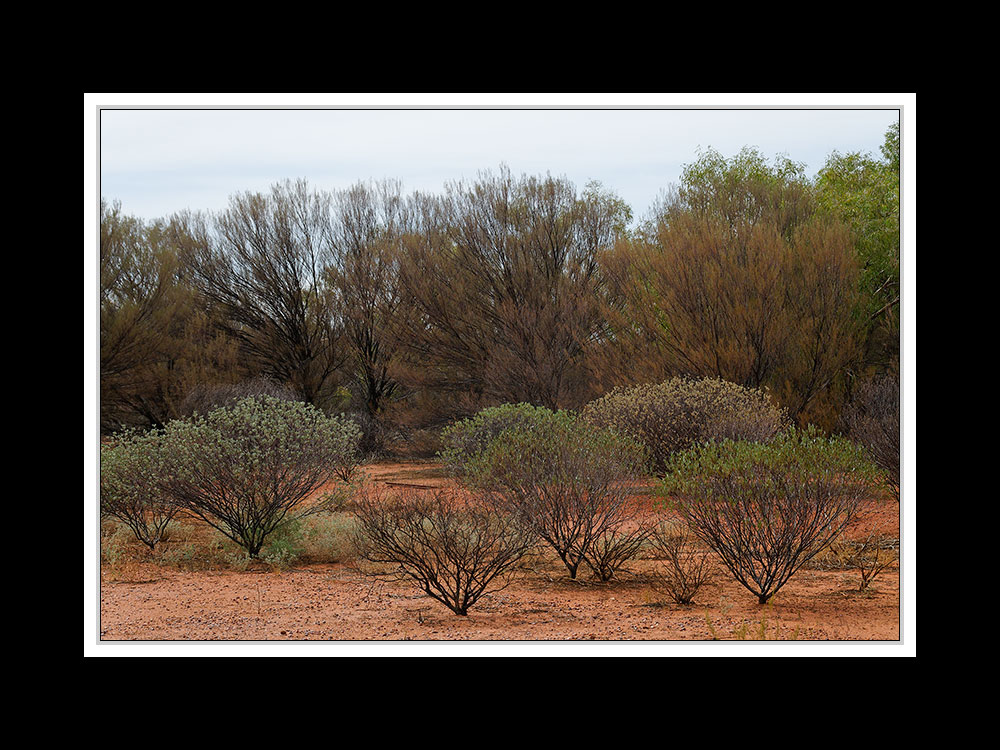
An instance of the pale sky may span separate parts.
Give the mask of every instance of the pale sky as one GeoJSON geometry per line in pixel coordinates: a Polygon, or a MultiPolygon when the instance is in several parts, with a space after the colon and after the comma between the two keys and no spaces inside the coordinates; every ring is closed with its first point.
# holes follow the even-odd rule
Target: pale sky
{"type": "MultiPolygon", "coordinates": [[[[125,212],[148,219],[163,217],[184,209],[216,211],[225,208],[232,194],[246,190],[263,191],[278,180],[304,178],[316,189],[342,189],[363,180],[400,179],[405,191],[443,192],[446,181],[475,179],[478,172],[508,165],[513,173],[569,178],[581,190],[589,180],[597,180],[628,202],[637,218],[645,215],[663,190],[678,182],[683,165],[696,161],[700,149],[712,148],[731,158],[744,146],[756,147],[769,161],[781,154],[804,164],[811,177],[833,152],[868,152],[877,157],[887,128],[899,118],[898,102],[864,103],[867,108],[781,109],[603,109],[599,97],[585,109],[271,109],[266,97],[248,109],[101,109],[99,123],[99,195],[120,201],[125,212]]],[[[533,98],[531,107],[548,106],[546,99],[533,98]]],[[[197,106],[216,106],[202,99],[197,106]]]]}

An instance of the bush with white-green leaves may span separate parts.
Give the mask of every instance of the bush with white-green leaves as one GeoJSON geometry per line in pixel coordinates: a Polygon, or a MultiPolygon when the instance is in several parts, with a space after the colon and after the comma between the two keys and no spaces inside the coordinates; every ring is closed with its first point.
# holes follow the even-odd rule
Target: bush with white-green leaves
{"type": "Polygon", "coordinates": [[[348,485],[341,479],[356,462],[361,430],[348,418],[326,415],[310,404],[259,395],[187,420],[176,420],[167,425],[161,439],[161,474],[157,481],[176,506],[205,522],[245,549],[250,558],[257,558],[268,536],[284,522],[338,507],[345,498],[348,485]],[[321,497],[314,497],[325,486],[329,491],[321,497]]]}
{"type": "Polygon", "coordinates": [[[586,405],[582,411],[584,418],[595,424],[632,437],[646,448],[649,457],[648,470],[662,476],[671,455],[706,440],[743,440],[766,442],[790,423],[786,412],[772,402],[765,391],[745,387],[718,378],[699,378],[675,377],[664,382],[617,388],[586,405]]]}
{"type": "Polygon", "coordinates": [[[112,443],[102,446],[100,452],[100,510],[103,517],[114,518],[126,525],[140,541],[152,550],[165,538],[167,526],[179,510],[157,481],[161,474],[161,436],[156,433],[145,434],[134,431],[127,431],[118,435],[112,443]]]}

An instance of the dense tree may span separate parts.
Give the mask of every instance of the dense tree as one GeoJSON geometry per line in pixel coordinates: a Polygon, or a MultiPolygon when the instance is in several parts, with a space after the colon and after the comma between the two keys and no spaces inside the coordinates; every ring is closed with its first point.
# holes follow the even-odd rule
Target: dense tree
{"type": "Polygon", "coordinates": [[[472,392],[487,402],[522,401],[555,408],[580,403],[587,388],[585,353],[605,324],[598,301],[603,283],[596,258],[610,245],[628,220],[628,209],[621,201],[592,184],[579,196],[573,185],[564,179],[523,177],[517,180],[505,168],[497,175],[485,172],[475,184],[452,183],[441,200],[425,199],[420,203],[421,229],[408,237],[401,277],[408,303],[418,316],[406,339],[410,353],[419,357],[434,376],[433,386],[449,392],[472,392]]]}
{"type": "Polygon", "coordinates": [[[405,194],[397,181],[360,183],[338,192],[315,191],[302,181],[278,183],[265,193],[237,193],[220,214],[183,212],[166,221],[142,221],[125,215],[118,204],[101,203],[101,418],[103,431],[130,426],[160,426],[181,414],[190,395],[262,377],[329,411],[347,409],[364,430],[365,451],[380,451],[388,435],[439,426],[501,402],[522,402],[554,408],[577,408],[612,389],[684,376],[719,378],[770,393],[800,424],[813,421],[832,429],[854,383],[874,371],[899,371],[899,128],[887,131],[881,157],[833,153],[815,182],[806,178],[803,166],[783,157],[770,161],[750,147],[729,159],[709,149],[684,168],[682,179],[633,231],[629,206],[595,182],[578,191],[566,178],[515,176],[506,168],[447,185],[443,194],[405,194]]]}
{"type": "Polygon", "coordinates": [[[860,307],[865,326],[865,352],[868,363],[881,369],[890,368],[899,358],[900,246],[900,132],[898,123],[894,123],[886,132],[880,160],[868,154],[834,152],[828,159],[817,180],[817,200],[823,209],[847,222],[851,228],[858,260],[861,266],[860,287],[862,295],[860,307]]]}
{"type": "Polygon", "coordinates": [[[176,283],[177,259],[163,243],[157,227],[123,213],[120,204],[102,201],[100,228],[100,375],[101,421],[103,430],[114,429],[123,424],[160,421],[164,415],[153,403],[150,366],[164,359],[166,337],[177,321],[179,303],[176,283]]]}
{"type": "Polygon", "coordinates": [[[681,187],[664,200],[633,242],[621,243],[603,259],[609,276],[616,281],[614,293],[609,295],[608,315],[614,332],[614,346],[605,348],[615,366],[606,368],[638,382],[679,375],[710,376],[753,388],[769,387],[792,417],[802,420],[814,399],[831,385],[854,355],[856,322],[851,314],[857,299],[857,271],[849,233],[843,225],[819,215],[801,166],[780,158],[772,167],[754,150],[746,149],[730,161],[710,151],[685,170],[681,187]]]}
{"type": "Polygon", "coordinates": [[[400,338],[405,332],[410,310],[403,302],[399,279],[400,248],[403,236],[411,231],[414,223],[412,201],[403,194],[401,185],[395,181],[359,184],[334,194],[331,233],[333,253],[327,276],[333,293],[333,302],[344,324],[345,374],[354,405],[352,410],[363,431],[363,450],[367,453],[378,453],[384,450],[392,416],[389,411],[396,401],[411,392],[400,380],[405,377],[405,364],[400,354],[400,338]]]}
{"type": "Polygon", "coordinates": [[[331,261],[330,196],[309,189],[305,181],[287,182],[274,185],[269,193],[244,193],[233,196],[228,209],[213,217],[188,213],[176,215],[171,224],[174,241],[183,249],[190,264],[193,281],[212,320],[240,345],[241,352],[257,375],[264,375],[294,388],[307,403],[321,403],[336,384],[338,371],[346,358],[341,342],[343,322],[326,275],[331,261]]]}

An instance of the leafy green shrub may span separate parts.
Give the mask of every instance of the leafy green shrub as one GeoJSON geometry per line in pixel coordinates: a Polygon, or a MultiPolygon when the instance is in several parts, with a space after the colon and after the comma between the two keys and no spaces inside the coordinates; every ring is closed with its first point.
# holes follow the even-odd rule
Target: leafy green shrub
{"type": "Polygon", "coordinates": [[[162,472],[157,481],[176,505],[210,525],[244,549],[251,558],[257,558],[269,535],[281,524],[336,506],[343,498],[343,484],[315,502],[306,503],[317,491],[334,481],[355,459],[360,432],[355,423],[341,417],[328,417],[312,405],[265,396],[251,397],[201,416],[169,423],[162,436],[162,472]]]}
{"type": "Polygon", "coordinates": [[[446,449],[441,456],[472,489],[485,492],[488,499],[520,517],[560,557],[573,579],[585,559],[605,581],[627,557],[607,545],[631,545],[633,538],[619,532],[635,515],[635,505],[631,501],[631,481],[640,474],[646,456],[637,442],[586,422],[574,413],[521,404],[485,410],[474,418],[455,425],[445,432],[446,449]]]}
{"type": "Polygon", "coordinates": [[[178,509],[158,484],[157,479],[160,473],[160,436],[154,433],[148,435],[133,431],[127,431],[117,436],[113,443],[101,446],[100,493],[100,508],[102,516],[114,518],[125,524],[140,541],[152,550],[165,538],[167,528],[178,509]]]}
{"type": "Polygon", "coordinates": [[[692,531],[716,553],[735,578],[764,605],[802,565],[833,543],[848,523],[855,518],[870,495],[875,469],[867,460],[862,448],[844,439],[823,436],[814,428],[799,430],[790,427],[767,444],[745,441],[708,442],[673,457],[662,491],[675,499],[675,506],[690,525],[692,531]]]}
{"type": "Polygon", "coordinates": [[[543,424],[549,419],[551,414],[549,410],[524,403],[506,404],[482,410],[472,418],[461,420],[447,427],[442,433],[444,448],[439,455],[447,471],[459,477],[465,476],[470,462],[482,453],[494,439],[508,433],[531,430],[543,424]]]}
{"type": "Polygon", "coordinates": [[[773,404],[764,391],[747,388],[720,379],[676,377],[661,383],[617,388],[585,406],[582,413],[587,420],[597,425],[615,430],[640,442],[649,452],[649,471],[658,474],[663,474],[671,454],[689,448],[697,442],[713,439],[767,441],[788,423],[785,412],[773,404]]]}

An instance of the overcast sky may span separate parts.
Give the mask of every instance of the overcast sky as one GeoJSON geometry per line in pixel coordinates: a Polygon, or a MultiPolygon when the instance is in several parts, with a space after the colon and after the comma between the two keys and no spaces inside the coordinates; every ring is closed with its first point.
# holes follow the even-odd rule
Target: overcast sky
{"type": "Polygon", "coordinates": [[[102,109],[99,123],[100,195],[121,202],[124,212],[152,220],[185,209],[214,211],[224,208],[233,192],[265,190],[279,180],[305,178],[316,188],[340,190],[362,180],[392,178],[401,180],[406,191],[442,192],[446,181],[475,178],[478,172],[508,165],[514,174],[566,176],[581,190],[588,180],[598,180],[625,200],[638,218],[644,215],[663,189],[678,182],[683,165],[696,161],[700,149],[711,147],[730,158],[746,145],[759,149],[769,160],[780,154],[806,164],[807,174],[814,175],[833,151],[878,153],[887,128],[900,117],[897,109],[575,109],[571,110],[337,109],[280,110],[258,109],[102,109]]]}

